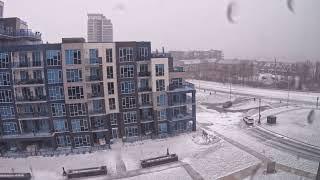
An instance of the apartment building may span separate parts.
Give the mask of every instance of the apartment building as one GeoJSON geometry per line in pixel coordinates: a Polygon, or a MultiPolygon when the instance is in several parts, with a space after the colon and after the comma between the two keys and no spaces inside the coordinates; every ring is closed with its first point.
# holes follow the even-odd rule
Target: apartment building
{"type": "Polygon", "coordinates": [[[0,125],[1,129],[0,142],[9,146],[23,150],[30,145],[36,145],[40,148],[99,146],[109,144],[111,140],[120,139],[127,141],[162,136],[196,129],[195,104],[195,90],[192,84],[187,83],[182,79],[184,71],[174,70],[172,59],[169,54],[151,54],[151,42],[125,42],[103,43],[90,43],[81,38],[64,38],[60,44],[41,44],[3,47],[0,51],[0,112],[1,116],[0,125]]]}
{"type": "Polygon", "coordinates": [[[88,14],[87,30],[87,34],[88,42],[113,42],[113,25],[110,19],[108,19],[102,14],[88,14]]]}

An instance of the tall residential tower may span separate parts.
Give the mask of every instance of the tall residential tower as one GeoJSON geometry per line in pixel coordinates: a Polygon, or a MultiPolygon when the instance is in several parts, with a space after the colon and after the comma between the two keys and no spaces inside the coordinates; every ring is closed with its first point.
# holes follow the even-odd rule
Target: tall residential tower
{"type": "Polygon", "coordinates": [[[4,6],[4,2],[0,1],[0,18],[3,18],[4,6]]]}
{"type": "Polygon", "coordinates": [[[108,19],[102,14],[88,14],[88,23],[87,30],[88,42],[113,42],[113,26],[110,19],[108,19]]]}

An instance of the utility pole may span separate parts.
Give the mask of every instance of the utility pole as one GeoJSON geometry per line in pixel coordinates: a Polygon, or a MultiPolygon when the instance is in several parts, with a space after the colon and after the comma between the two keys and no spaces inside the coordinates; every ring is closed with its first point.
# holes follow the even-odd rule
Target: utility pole
{"type": "Polygon", "coordinates": [[[259,98],[259,115],[258,124],[261,124],[261,98],[259,98]]]}
{"type": "Polygon", "coordinates": [[[289,105],[289,100],[290,86],[290,82],[288,77],[288,88],[287,101],[287,109],[289,105]]]}
{"type": "Polygon", "coordinates": [[[276,87],[277,83],[276,85],[277,81],[277,68],[276,70],[277,66],[277,61],[275,57],[274,61],[275,59],[274,72],[274,86],[276,89],[277,85],[276,87]]]}
{"type": "Polygon", "coordinates": [[[318,172],[317,173],[316,180],[320,180],[320,161],[319,163],[318,172]]]}
{"type": "Polygon", "coordinates": [[[319,97],[317,97],[317,102],[316,107],[318,110],[319,102],[319,97]]]}
{"type": "Polygon", "coordinates": [[[229,68],[229,87],[230,95],[229,96],[231,102],[232,89],[231,91],[231,71],[229,68]]]}

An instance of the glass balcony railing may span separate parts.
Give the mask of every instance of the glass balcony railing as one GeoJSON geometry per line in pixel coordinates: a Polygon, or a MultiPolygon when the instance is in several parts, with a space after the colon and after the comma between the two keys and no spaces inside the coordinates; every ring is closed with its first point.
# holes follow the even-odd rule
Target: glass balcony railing
{"type": "Polygon", "coordinates": [[[38,96],[20,96],[16,97],[16,101],[18,102],[29,101],[46,101],[47,97],[48,96],[40,95],[38,96]]]}
{"type": "Polygon", "coordinates": [[[27,61],[13,62],[12,67],[15,68],[21,68],[36,67],[42,67],[42,62],[40,61],[31,61],[29,60],[27,61]]]}
{"type": "Polygon", "coordinates": [[[100,75],[101,76],[97,75],[90,75],[92,76],[87,76],[86,79],[86,81],[102,81],[103,77],[100,75]]]}
{"type": "Polygon", "coordinates": [[[146,71],[142,72],[144,71],[138,73],[139,78],[140,77],[147,77],[151,75],[151,73],[146,71]]]}
{"type": "Polygon", "coordinates": [[[141,87],[137,90],[139,90],[139,92],[145,92],[152,91],[152,88],[150,87],[141,87]]]}
{"type": "Polygon", "coordinates": [[[5,36],[6,36],[14,38],[32,38],[41,40],[41,33],[39,32],[34,32],[30,29],[21,29],[15,32],[6,30],[4,28],[0,28],[0,35],[5,36]]]}
{"type": "Polygon", "coordinates": [[[194,84],[189,83],[187,82],[183,82],[185,83],[175,84],[169,84],[168,90],[169,89],[171,91],[177,89],[195,89],[195,88],[194,84]]]}
{"type": "Polygon", "coordinates": [[[44,80],[42,79],[24,79],[20,80],[15,80],[15,84],[18,85],[33,84],[44,84],[44,80]]]}

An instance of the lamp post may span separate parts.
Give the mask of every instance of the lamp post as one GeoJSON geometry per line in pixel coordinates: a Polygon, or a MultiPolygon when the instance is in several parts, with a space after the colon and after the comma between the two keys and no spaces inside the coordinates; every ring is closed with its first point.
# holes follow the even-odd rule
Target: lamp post
{"type": "Polygon", "coordinates": [[[289,77],[287,81],[288,83],[288,88],[287,101],[287,109],[289,105],[289,99],[290,95],[289,97],[290,89],[290,84],[289,77]]]}
{"type": "Polygon", "coordinates": [[[261,124],[261,97],[259,100],[259,115],[258,124],[261,124]]]}
{"type": "Polygon", "coordinates": [[[319,97],[317,97],[317,102],[316,107],[318,110],[319,102],[319,97]]]}

